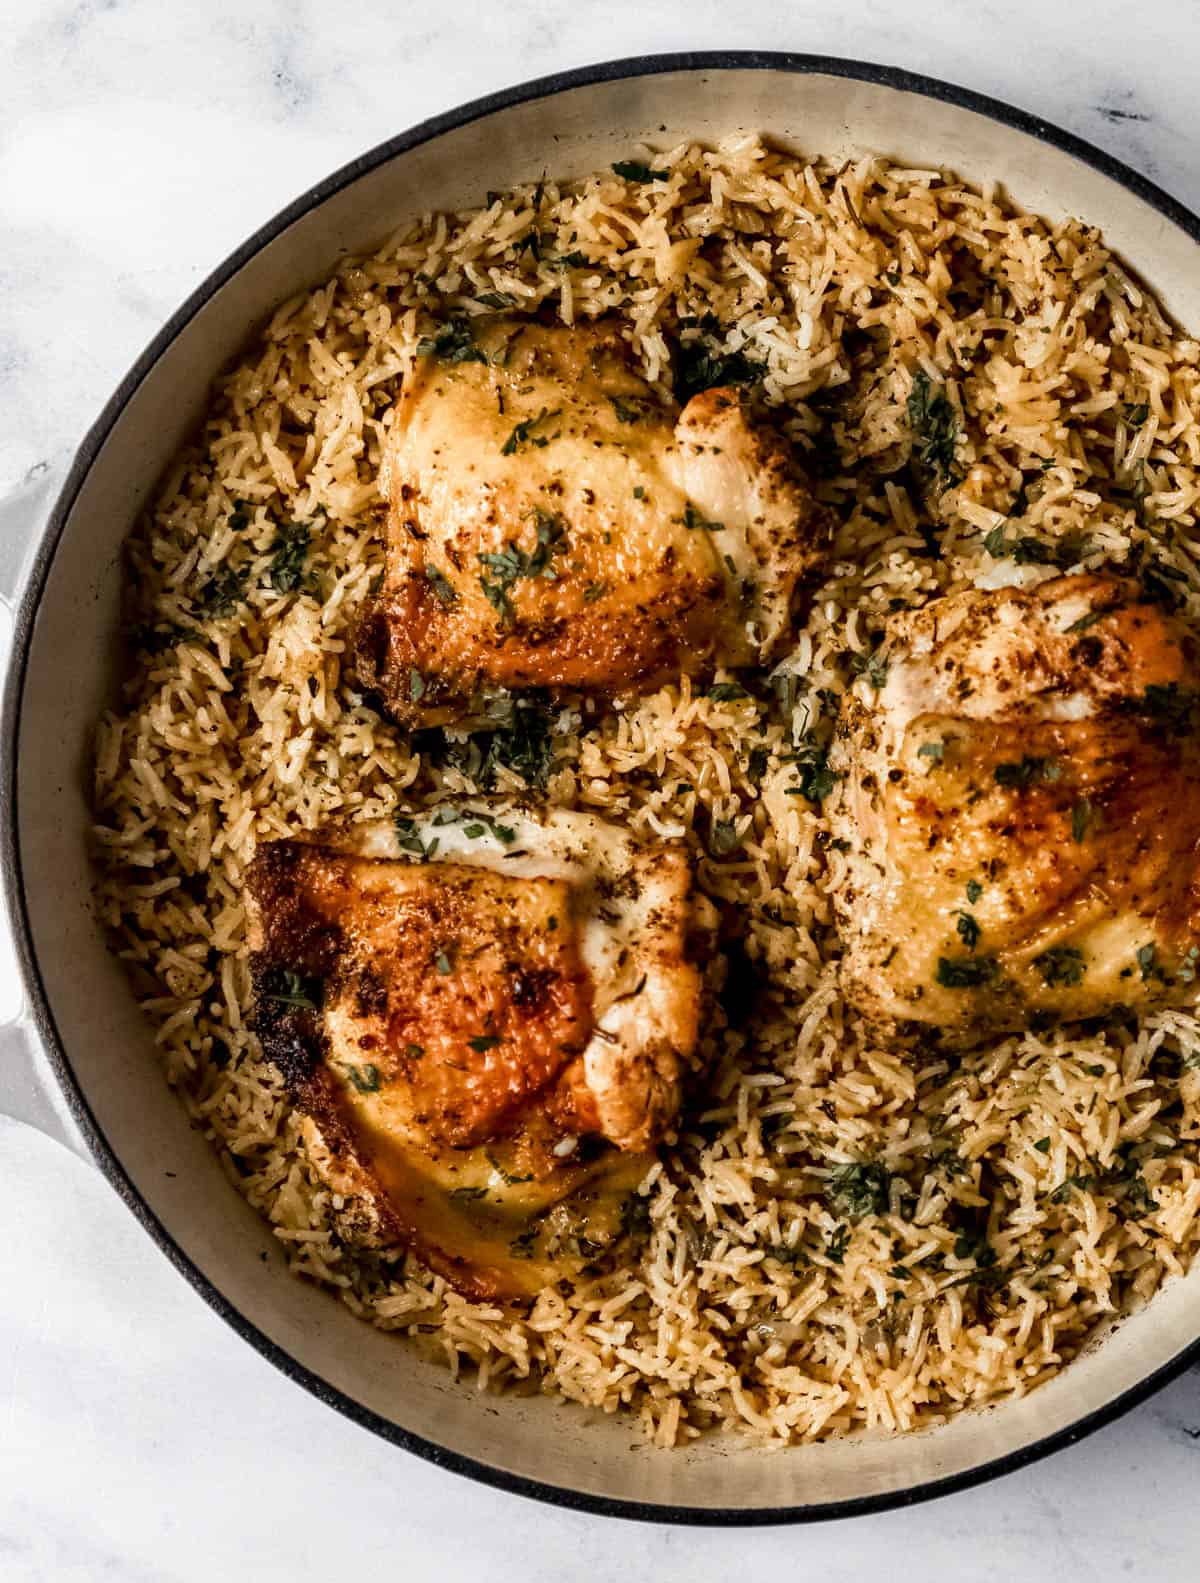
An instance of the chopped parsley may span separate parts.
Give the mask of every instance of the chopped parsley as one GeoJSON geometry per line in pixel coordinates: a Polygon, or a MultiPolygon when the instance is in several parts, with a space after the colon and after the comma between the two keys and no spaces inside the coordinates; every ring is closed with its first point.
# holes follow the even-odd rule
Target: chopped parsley
{"type": "Polygon", "coordinates": [[[1071,820],[1071,829],[1073,841],[1078,844],[1083,843],[1093,822],[1094,816],[1093,805],[1089,799],[1084,798],[1073,806],[1071,820]]]}
{"type": "Polygon", "coordinates": [[[442,976],[449,976],[453,971],[453,965],[450,954],[443,949],[437,953],[434,964],[438,974],[442,976]]]}
{"type": "Polygon", "coordinates": [[[980,987],[990,984],[998,975],[998,964],[994,956],[958,958],[939,957],[936,972],[936,982],[943,987],[959,989],[980,987]]]}
{"type": "Polygon", "coordinates": [[[540,1228],[535,1223],[511,1241],[509,1245],[510,1254],[516,1259],[528,1259],[534,1257],[536,1241],[540,1228]]]}
{"type": "Polygon", "coordinates": [[[1077,563],[1088,550],[1085,541],[1069,535],[1049,545],[1034,536],[1018,536],[1010,540],[1005,536],[1003,523],[989,532],[983,540],[984,549],[995,559],[1012,559],[1017,565],[1052,565],[1065,568],[1077,563]]]}
{"type": "Polygon", "coordinates": [[[732,682],[719,682],[711,685],[705,689],[704,696],[722,702],[734,701],[750,697],[746,690],[736,683],[732,682]]]}
{"type": "Polygon", "coordinates": [[[1036,1151],[1042,1154],[1049,1153],[1051,1146],[1051,1140],[1048,1135],[1034,1142],[1033,1147],[1036,1151]]]}
{"type": "Polygon", "coordinates": [[[415,668],[410,668],[409,677],[410,700],[417,703],[426,690],[425,680],[421,673],[415,668]]]}
{"type": "Polygon", "coordinates": [[[478,1053],[484,1053],[498,1046],[502,1042],[499,1036],[489,1034],[471,1038],[468,1042],[471,1049],[478,1053]]]}
{"type": "Polygon", "coordinates": [[[970,904],[974,904],[978,900],[982,893],[983,888],[980,882],[974,879],[972,879],[967,882],[965,889],[966,897],[970,904]]]}
{"type": "Polygon", "coordinates": [[[501,448],[501,454],[507,456],[515,454],[526,444],[544,448],[549,442],[550,436],[535,435],[534,431],[541,425],[561,415],[562,409],[548,409],[543,407],[536,416],[516,424],[501,448]]]}
{"type": "Polygon", "coordinates": [[[323,1002],[323,981],[317,977],[305,976],[293,970],[284,970],[278,975],[276,988],[264,991],[264,999],[282,1005],[301,1010],[319,1010],[323,1002]]]}
{"type": "Polygon", "coordinates": [[[650,1229],[651,1223],[650,1208],[648,1200],[632,1192],[623,1201],[621,1207],[620,1235],[638,1237],[646,1235],[650,1229]]]}
{"type": "Polygon", "coordinates": [[[642,420],[644,414],[639,403],[619,396],[609,395],[609,400],[619,421],[626,424],[633,424],[642,420]]]}
{"type": "Polygon", "coordinates": [[[943,387],[934,383],[923,369],[916,369],[907,403],[907,415],[919,460],[945,486],[958,481],[954,465],[959,426],[957,414],[943,387]]]}
{"type": "Polygon", "coordinates": [[[928,759],[935,763],[940,763],[944,761],[945,745],[943,741],[931,741],[923,744],[918,750],[917,756],[928,759]]]}
{"type": "Polygon", "coordinates": [[[532,552],[527,552],[510,540],[504,551],[477,554],[477,559],[491,576],[481,574],[479,579],[482,590],[504,625],[510,625],[516,617],[508,592],[514,583],[523,578],[531,579],[547,575],[552,557],[561,547],[566,535],[566,524],[561,517],[538,509],[535,513],[536,527],[536,546],[532,552]]]}
{"type": "Polygon", "coordinates": [[[664,170],[656,170],[641,162],[635,161],[617,161],[612,164],[611,168],[614,173],[625,180],[640,184],[648,184],[669,179],[669,172],[664,170]]]}
{"type": "Polygon", "coordinates": [[[373,1093],[379,1091],[381,1084],[380,1072],[377,1066],[371,1062],[362,1066],[348,1065],[345,1070],[347,1076],[356,1090],[360,1093],[373,1093]]]}
{"type": "Polygon", "coordinates": [[[886,1213],[889,1205],[891,1173],[879,1162],[852,1162],[836,1166],[825,1181],[824,1192],[826,1200],[836,1211],[853,1218],[886,1213]]]}
{"type": "MultiPolygon", "coordinates": [[[[485,790],[494,784],[498,767],[508,768],[532,786],[543,787],[556,760],[554,732],[557,711],[537,693],[512,698],[507,716],[490,727],[471,732],[464,740],[450,736],[441,727],[421,732],[417,738],[421,751],[435,763],[449,763],[485,790]]],[[[478,821],[483,817],[473,812],[469,817],[478,821]]]]}
{"type": "Polygon", "coordinates": [[[458,602],[459,596],[452,583],[440,569],[435,566],[430,565],[425,568],[424,576],[437,598],[444,608],[453,608],[458,602]]]}
{"type": "Polygon", "coordinates": [[[248,575],[246,571],[225,567],[214,573],[201,590],[198,597],[201,608],[206,615],[220,617],[228,614],[244,600],[248,575]]]}
{"type": "Polygon", "coordinates": [[[876,691],[880,690],[886,681],[889,667],[888,661],[878,649],[867,655],[855,653],[851,656],[850,667],[853,675],[863,675],[876,691]]]}
{"type": "Polygon", "coordinates": [[[282,593],[293,592],[300,588],[304,580],[304,569],[310,546],[310,529],[307,523],[293,523],[281,526],[271,547],[272,557],[268,571],[268,580],[275,591],[282,593]]]}
{"type": "Polygon", "coordinates": [[[1186,574],[1159,561],[1153,561],[1142,569],[1139,579],[1142,590],[1147,599],[1169,610],[1177,609],[1181,602],[1179,590],[1173,585],[1187,582],[1186,574]]]}
{"type": "Polygon", "coordinates": [[[956,921],[956,929],[959,936],[968,950],[973,952],[980,938],[981,930],[977,920],[972,914],[960,910],[957,914],[956,921]]]}
{"type": "Polygon", "coordinates": [[[1141,707],[1155,722],[1174,734],[1182,734],[1191,729],[1198,698],[1195,692],[1181,688],[1175,682],[1164,684],[1148,684],[1141,700],[1133,701],[1132,708],[1141,707]]]}
{"type": "Polygon", "coordinates": [[[425,1053],[425,1047],[418,1043],[410,1043],[405,1046],[404,1055],[410,1060],[416,1060],[422,1058],[425,1053]]]}
{"type": "Polygon", "coordinates": [[[441,362],[452,365],[473,362],[486,363],[484,352],[475,343],[471,323],[465,318],[455,318],[448,321],[431,336],[422,337],[416,345],[417,356],[432,357],[441,362]]]}
{"type": "Polygon", "coordinates": [[[710,850],[714,856],[723,856],[735,850],[741,843],[742,837],[739,833],[735,822],[726,820],[714,820],[711,828],[709,843],[710,850]]]}
{"type": "MultiPolygon", "coordinates": [[[[741,351],[725,352],[718,350],[702,337],[678,343],[673,352],[674,380],[674,393],[681,404],[685,404],[693,396],[705,390],[719,386],[750,386],[760,382],[764,374],[761,365],[741,351]]],[[[706,328],[720,328],[715,320],[706,321],[706,328]]]]}
{"type": "Polygon", "coordinates": [[[994,777],[996,784],[1006,788],[1024,788],[1041,783],[1054,783],[1061,779],[1062,767],[1054,758],[1025,755],[1020,761],[1000,763],[994,767],[994,777]]]}
{"type": "Polygon", "coordinates": [[[839,1266],[843,1264],[845,1254],[849,1246],[852,1234],[849,1225],[841,1225],[835,1229],[826,1246],[826,1253],[831,1262],[839,1266]]]}
{"type": "Polygon", "coordinates": [[[1075,1191],[1086,1193],[1091,1191],[1094,1183],[1094,1178],[1091,1174],[1071,1173],[1049,1194],[1051,1203],[1060,1204],[1067,1202],[1075,1191]]]}
{"type": "Polygon", "coordinates": [[[1048,949],[1033,958],[1033,966],[1038,969],[1046,986],[1076,987],[1086,974],[1087,966],[1083,953],[1075,947],[1057,946],[1048,949]]]}
{"type": "Polygon", "coordinates": [[[423,841],[418,832],[418,826],[412,818],[400,812],[396,812],[393,817],[393,823],[396,835],[397,843],[402,850],[426,860],[434,855],[439,844],[438,837],[433,837],[427,842],[423,841]]]}
{"type": "Polygon", "coordinates": [[[1165,977],[1161,968],[1157,962],[1156,946],[1152,943],[1147,943],[1139,948],[1136,953],[1136,961],[1141,972],[1142,982],[1148,982],[1155,978],[1165,982],[1165,977]]]}
{"type": "Polygon", "coordinates": [[[1065,629],[1065,635],[1071,635],[1087,631],[1106,615],[1110,613],[1110,609],[1092,610],[1081,617],[1065,629]]]}
{"type": "Polygon", "coordinates": [[[151,656],[155,656],[196,635],[193,630],[170,623],[155,626],[149,623],[134,625],[128,634],[132,649],[144,651],[151,656]]]}
{"type": "Polygon", "coordinates": [[[724,526],[722,522],[705,518],[689,501],[685,507],[682,523],[688,531],[703,530],[712,532],[724,530],[724,526]]]}
{"type": "Polygon", "coordinates": [[[483,1186],[461,1186],[450,1190],[448,1196],[452,1201],[463,1202],[477,1201],[487,1196],[487,1188],[483,1186]]]}
{"type": "Polygon", "coordinates": [[[510,723],[491,732],[480,770],[481,783],[487,784],[494,775],[494,766],[499,764],[517,773],[532,785],[543,786],[554,761],[554,750],[550,727],[552,716],[535,702],[519,701],[515,704],[510,723]]]}
{"type": "Polygon", "coordinates": [[[482,304],[497,310],[505,309],[513,306],[515,300],[510,294],[502,292],[486,292],[478,294],[476,300],[482,304]]]}
{"type": "Polygon", "coordinates": [[[609,584],[603,581],[590,584],[585,588],[583,596],[585,603],[595,603],[609,591],[609,584]]]}
{"type": "Polygon", "coordinates": [[[802,796],[816,807],[833,789],[840,775],[829,767],[827,749],[815,746],[802,748],[795,758],[800,778],[798,786],[787,788],[785,794],[802,796]]]}

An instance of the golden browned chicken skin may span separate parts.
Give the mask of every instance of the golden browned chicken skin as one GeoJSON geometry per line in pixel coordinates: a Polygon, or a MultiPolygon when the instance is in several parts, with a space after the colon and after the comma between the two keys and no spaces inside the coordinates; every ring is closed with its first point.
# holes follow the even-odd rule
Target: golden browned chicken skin
{"type": "Polygon", "coordinates": [[[682,671],[758,663],[785,635],[796,582],[823,552],[830,528],[782,438],[753,423],[733,390],[706,390],[676,415],[632,368],[626,344],[611,325],[561,326],[479,320],[452,352],[417,356],[393,414],[381,484],[390,503],[387,579],[359,637],[359,673],[401,723],[431,725],[455,719],[480,690],[537,687],[615,692],[650,687],[682,671]]]}
{"type": "Polygon", "coordinates": [[[372,1241],[408,1245],[462,1290],[478,1296],[526,1297],[551,1280],[576,1272],[627,1228],[630,1198],[678,1110],[682,1069],[697,1044],[702,959],[712,946],[708,904],[692,895],[688,858],[680,847],[635,848],[626,835],[585,813],[499,814],[473,807],[343,833],[338,847],[283,840],[263,846],[248,873],[257,1031],[308,1123],[310,1154],[332,1188],[366,1205],[372,1241]]]}
{"type": "Polygon", "coordinates": [[[1197,737],[1197,639],[1181,619],[1147,600],[1136,583],[1107,576],[1075,574],[1022,590],[959,593],[891,620],[885,637],[886,679],[876,692],[864,678],[844,704],[829,764],[839,779],[827,804],[834,836],[850,845],[836,872],[834,896],[844,948],[842,978],[845,996],[878,1024],[931,1024],[954,1043],[1024,1026],[1035,1013],[1069,1020],[1197,1000],[1195,969],[1200,953],[1200,744],[1197,737]]]}

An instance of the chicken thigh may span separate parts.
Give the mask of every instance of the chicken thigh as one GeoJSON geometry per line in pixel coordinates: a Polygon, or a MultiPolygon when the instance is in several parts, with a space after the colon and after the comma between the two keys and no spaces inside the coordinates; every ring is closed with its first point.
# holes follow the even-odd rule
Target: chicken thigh
{"type": "Polygon", "coordinates": [[[842,980],[847,999],[877,1023],[931,1025],[953,1043],[1024,1026],[1034,1014],[1080,1020],[1116,1010],[1196,1002],[1195,968],[1200,952],[1200,744],[1197,737],[1197,640],[1181,619],[1148,599],[1135,582],[1078,573],[1023,590],[961,592],[891,620],[883,649],[886,675],[876,691],[865,677],[845,701],[829,763],[838,780],[827,805],[834,836],[848,848],[836,861],[834,897],[844,949],[842,980]]]}
{"type": "Polygon", "coordinates": [[[262,847],[248,874],[257,1031],[307,1121],[310,1155],[333,1188],[366,1206],[374,1240],[409,1245],[460,1289],[479,1296],[528,1296],[552,1279],[575,1272],[619,1238],[629,1219],[630,1198],[679,1106],[682,1069],[696,1047],[704,960],[711,949],[711,906],[692,894],[688,857],[679,847],[638,848],[625,833],[590,815],[554,811],[535,817],[472,805],[345,832],[332,846],[282,840],[262,847]]]}
{"type": "Polygon", "coordinates": [[[623,338],[610,326],[552,327],[498,320],[461,322],[424,346],[405,384],[392,419],[381,484],[390,505],[387,579],[359,634],[359,673],[403,725],[435,725],[462,716],[474,696],[489,689],[541,687],[619,692],[653,686],[681,671],[759,663],[785,634],[797,580],[822,554],[830,527],[781,438],[753,423],[734,391],[712,389],[694,397],[677,419],[633,368],[623,338]]]}

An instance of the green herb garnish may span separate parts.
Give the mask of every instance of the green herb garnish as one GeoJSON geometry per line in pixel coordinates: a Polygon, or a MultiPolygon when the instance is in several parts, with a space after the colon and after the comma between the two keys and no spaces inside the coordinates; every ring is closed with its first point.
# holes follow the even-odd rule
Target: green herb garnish
{"type": "Polygon", "coordinates": [[[852,1235],[851,1228],[847,1225],[840,1225],[834,1232],[826,1244],[826,1253],[831,1262],[839,1266],[843,1264],[845,1254],[849,1246],[852,1235]]]}
{"type": "Polygon", "coordinates": [[[679,343],[674,352],[674,392],[680,403],[685,405],[695,394],[719,386],[751,386],[763,378],[763,367],[740,350],[728,353],[717,350],[701,338],[679,343]]]}
{"type": "Polygon", "coordinates": [[[1094,815],[1093,805],[1089,799],[1085,798],[1073,806],[1071,824],[1072,838],[1075,843],[1080,844],[1084,841],[1092,824],[1094,815]]]}
{"type": "Polygon", "coordinates": [[[611,169],[617,175],[628,181],[641,184],[645,184],[662,181],[669,179],[669,172],[664,170],[656,170],[639,161],[617,161],[612,164],[611,169]]]}
{"type": "Polygon", "coordinates": [[[742,837],[739,833],[735,822],[724,820],[714,820],[710,831],[709,848],[714,856],[725,856],[741,845],[742,837]]]}
{"type": "Polygon", "coordinates": [[[1094,1183],[1094,1177],[1090,1174],[1078,1174],[1074,1173],[1067,1176],[1049,1195],[1051,1203],[1061,1204],[1069,1200],[1074,1191],[1078,1191],[1082,1193],[1090,1192],[1094,1183]]]}
{"type": "Polygon", "coordinates": [[[345,1070],[347,1076],[356,1090],[360,1093],[373,1093],[379,1091],[381,1084],[380,1072],[377,1066],[371,1062],[360,1067],[353,1065],[348,1065],[345,1070]]]}
{"type": "Polygon", "coordinates": [[[681,520],[686,529],[690,531],[703,530],[714,532],[723,530],[725,526],[722,522],[705,518],[689,501],[685,507],[684,514],[681,520]]]}
{"type": "Polygon", "coordinates": [[[543,407],[535,417],[517,423],[501,448],[501,454],[507,456],[515,454],[527,443],[542,449],[549,443],[550,436],[535,435],[534,431],[543,423],[548,422],[561,415],[562,409],[548,409],[543,407]]]}
{"type": "Polygon", "coordinates": [[[485,595],[497,612],[502,624],[510,625],[516,617],[508,590],[521,578],[533,579],[547,574],[552,556],[561,548],[566,535],[566,524],[561,517],[538,509],[535,513],[537,546],[530,553],[510,541],[503,551],[477,554],[477,559],[491,574],[491,578],[481,574],[480,585],[485,595]]]}
{"type": "Polygon", "coordinates": [[[993,982],[998,975],[998,963],[994,957],[984,956],[967,958],[939,958],[936,971],[936,981],[943,987],[959,989],[981,987],[993,982]]]}
{"type": "Polygon", "coordinates": [[[277,592],[286,593],[296,591],[302,585],[304,578],[304,569],[310,545],[310,529],[308,524],[294,523],[281,526],[271,547],[272,557],[268,571],[268,581],[277,592]]]}
{"type": "Polygon", "coordinates": [[[644,413],[640,405],[630,400],[618,396],[610,395],[609,400],[619,421],[626,424],[633,424],[642,420],[644,413]]]}
{"type": "Polygon", "coordinates": [[[438,567],[430,565],[425,567],[424,576],[437,598],[444,608],[453,608],[458,602],[459,596],[452,583],[438,567]]]}
{"type": "Polygon", "coordinates": [[[200,606],[206,615],[217,617],[227,615],[244,600],[248,575],[247,571],[225,567],[214,573],[201,590],[198,597],[200,606]]]}
{"type": "Polygon", "coordinates": [[[323,982],[320,978],[302,975],[294,970],[283,970],[279,975],[278,988],[264,991],[264,999],[275,1003],[302,1010],[319,1010],[323,1002],[323,982]]]}
{"type": "Polygon", "coordinates": [[[853,674],[865,676],[870,685],[877,691],[883,688],[890,665],[879,649],[867,655],[855,653],[851,656],[850,667],[853,674]]]}
{"type": "Polygon", "coordinates": [[[889,1205],[891,1174],[883,1165],[876,1162],[853,1162],[836,1166],[825,1181],[824,1195],[831,1207],[852,1218],[886,1213],[889,1205]]]}
{"type": "Polygon", "coordinates": [[[417,343],[416,351],[419,356],[434,357],[440,362],[452,365],[474,362],[485,363],[486,358],[482,350],[475,344],[471,323],[463,317],[450,320],[431,336],[423,337],[417,343]]]}
{"type": "Polygon", "coordinates": [[[1078,985],[1086,974],[1087,968],[1085,957],[1079,949],[1066,946],[1055,946],[1033,957],[1033,966],[1038,969],[1046,985],[1072,987],[1078,985]]]}
{"type": "Polygon", "coordinates": [[[994,779],[997,785],[1007,788],[1024,788],[1041,783],[1054,783],[1061,779],[1062,769],[1058,761],[1052,758],[1026,755],[1020,761],[1000,763],[994,767],[994,779]]]}
{"type": "Polygon", "coordinates": [[[936,475],[943,487],[958,480],[954,465],[959,428],[957,414],[942,386],[933,383],[923,369],[916,369],[907,403],[908,422],[913,434],[917,454],[922,464],[936,475]]]}

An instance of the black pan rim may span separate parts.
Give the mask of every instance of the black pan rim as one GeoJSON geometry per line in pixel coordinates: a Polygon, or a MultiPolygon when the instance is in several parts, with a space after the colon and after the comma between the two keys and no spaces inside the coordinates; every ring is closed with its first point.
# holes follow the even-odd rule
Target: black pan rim
{"type": "Polygon", "coordinates": [[[249,260],[302,216],[380,165],[453,129],[522,103],[605,82],[675,73],[759,70],[838,77],[883,86],[957,106],[1039,140],[1101,173],[1145,202],[1200,245],[1200,218],[1175,198],[1112,155],[1042,119],[994,98],[902,68],[803,53],[732,50],[673,53],[625,58],[555,73],[489,94],[416,125],[343,166],[286,206],[219,265],[176,311],[130,369],[82,441],[43,532],[15,612],[12,647],[0,721],[0,866],[18,960],[33,1019],[57,1083],[93,1157],[117,1193],[175,1267],[218,1315],[288,1378],[359,1425],[433,1464],[502,1490],[580,1512],[672,1525],[753,1526],[811,1523],[907,1507],[986,1483],[1076,1443],[1146,1400],[1200,1358],[1200,1336],[1138,1383],[1066,1427],[968,1470],[901,1489],[824,1504],[755,1508],[699,1507],[619,1499],[554,1485],[483,1463],[408,1431],[333,1386],[293,1357],[236,1307],[186,1254],[132,1182],[93,1115],[60,1038],[33,945],[18,835],[17,784],[21,707],[31,639],[42,595],[65,525],[94,460],[136,389],[188,322],[249,260]]]}

